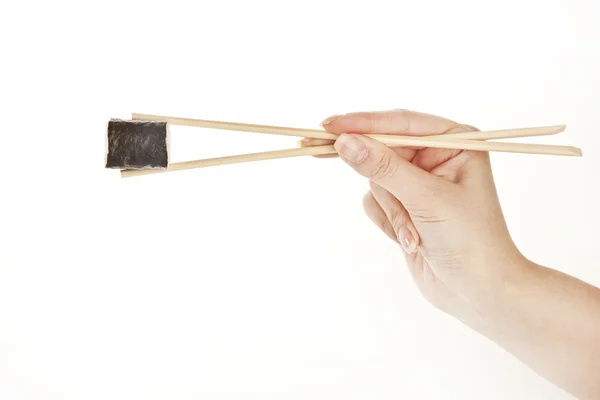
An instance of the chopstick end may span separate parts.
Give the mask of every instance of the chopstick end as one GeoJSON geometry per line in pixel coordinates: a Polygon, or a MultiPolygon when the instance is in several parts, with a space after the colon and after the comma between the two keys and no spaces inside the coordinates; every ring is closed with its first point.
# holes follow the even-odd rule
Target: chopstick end
{"type": "Polygon", "coordinates": [[[559,133],[565,131],[567,126],[568,125],[560,125],[556,126],[556,128],[555,133],[559,133]]]}
{"type": "Polygon", "coordinates": [[[580,157],[582,157],[583,156],[582,149],[575,147],[569,147],[569,149],[573,156],[580,157]]]}

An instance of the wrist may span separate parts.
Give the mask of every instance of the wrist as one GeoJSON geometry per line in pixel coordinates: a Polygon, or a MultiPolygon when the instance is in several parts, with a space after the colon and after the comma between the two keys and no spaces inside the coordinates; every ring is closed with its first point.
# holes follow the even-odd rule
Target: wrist
{"type": "Polygon", "coordinates": [[[519,300],[523,295],[524,286],[535,276],[537,271],[540,267],[526,258],[518,251],[508,256],[498,257],[494,261],[485,263],[485,268],[478,268],[479,271],[486,271],[464,284],[469,286],[461,292],[463,301],[459,304],[454,306],[452,310],[446,310],[450,314],[472,328],[487,336],[493,334],[501,334],[502,329],[508,329],[510,319],[516,316],[515,309],[519,304],[519,300]]]}
{"type": "Polygon", "coordinates": [[[493,316],[507,312],[518,298],[524,282],[528,281],[534,270],[540,268],[520,253],[518,253],[512,256],[502,259],[491,268],[492,275],[483,286],[486,290],[480,291],[480,295],[472,300],[474,307],[485,315],[493,316]]]}

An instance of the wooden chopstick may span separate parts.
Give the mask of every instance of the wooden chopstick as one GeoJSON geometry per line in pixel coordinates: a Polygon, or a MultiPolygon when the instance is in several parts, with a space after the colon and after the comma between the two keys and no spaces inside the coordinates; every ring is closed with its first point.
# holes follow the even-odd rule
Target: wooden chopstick
{"type": "MultiPolygon", "coordinates": [[[[491,142],[462,139],[432,140],[420,137],[400,137],[391,147],[427,147],[482,151],[491,151],[515,153],[537,154],[567,156],[581,156],[582,152],[579,148],[568,146],[498,142],[491,142]]],[[[336,154],[333,144],[320,146],[306,147],[230,156],[183,162],[170,164],[167,169],[131,170],[121,170],[121,177],[130,177],[215,166],[257,161],[278,159],[302,156],[311,156],[331,154],[336,154]]]]}
{"type": "Polygon", "coordinates": [[[508,129],[487,131],[462,132],[443,134],[438,134],[423,136],[407,136],[391,134],[372,134],[366,135],[385,144],[392,145],[399,140],[406,138],[417,138],[437,140],[438,139],[460,139],[479,140],[502,139],[528,137],[545,136],[557,134],[564,131],[567,125],[558,125],[552,126],[525,128],[508,129]]]}
{"type": "Polygon", "coordinates": [[[164,121],[173,125],[196,127],[244,132],[249,132],[271,134],[322,139],[336,140],[338,135],[327,132],[323,130],[318,130],[294,128],[251,124],[204,120],[146,114],[132,113],[132,119],[136,120],[159,121],[164,121]]]}
{"type": "MultiPolygon", "coordinates": [[[[286,127],[227,122],[156,115],[148,114],[132,113],[132,119],[136,120],[159,121],[164,121],[173,125],[226,130],[244,132],[249,132],[319,139],[336,140],[339,135],[322,130],[305,129],[286,127]]],[[[466,132],[447,134],[438,134],[420,137],[424,138],[445,138],[485,140],[492,139],[499,139],[551,135],[559,133],[565,130],[565,125],[499,130],[481,132],[466,132]]],[[[394,135],[387,135],[369,134],[367,135],[386,144],[394,144],[387,140],[398,136],[394,135]]]]}
{"type": "Polygon", "coordinates": [[[336,153],[333,145],[325,145],[312,147],[296,148],[255,153],[237,155],[191,161],[169,164],[167,169],[128,170],[121,170],[121,176],[123,178],[176,171],[232,164],[258,161],[279,159],[303,156],[319,155],[336,153]]]}

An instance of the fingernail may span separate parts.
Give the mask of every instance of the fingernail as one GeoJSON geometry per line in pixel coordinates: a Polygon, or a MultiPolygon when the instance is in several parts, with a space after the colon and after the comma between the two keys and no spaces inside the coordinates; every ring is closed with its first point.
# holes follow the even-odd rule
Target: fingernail
{"type": "Polygon", "coordinates": [[[329,117],[322,121],[320,125],[323,126],[331,123],[340,118],[343,115],[339,114],[341,115],[334,115],[329,117]]]}
{"type": "Polygon", "coordinates": [[[472,126],[464,124],[461,124],[462,128],[467,132],[471,132],[478,131],[478,129],[472,126]]]}
{"type": "Polygon", "coordinates": [[[399,241],[403,248],[406,253],[411,254],[416,250],[416,242],[412,234],[409,229],[405,227],[401,227],[397,233],[399,241]]]}
{"type": "Polygon", "coordinates": [[[367,157],[368,153],[367,147],[365,145],[362,141],[353,135],[345,134],[341,134],[334,144],[334,147],[340,156],[346,160],[352,163],[360,163],[367,157]]]}

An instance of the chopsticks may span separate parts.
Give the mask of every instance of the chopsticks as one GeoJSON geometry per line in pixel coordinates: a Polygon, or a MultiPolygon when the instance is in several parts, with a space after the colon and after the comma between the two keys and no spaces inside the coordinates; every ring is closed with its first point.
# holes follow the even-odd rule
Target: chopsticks
{"type": "MultiPolygon", "coordinates": [[[[565,130],[565,125],[553,126],[458,133],[424,136],[378,135],[366,135],[391,147],[414,147],[421,148],[426,147],[467,150],[567,156],[582,156],[581,149],[570,146],[500,142],[488,142],[484,140],[540,136],[557,134],[565,130]]],[[[176,171],[256,161],[280,159],[294,157],[324,155],[337,153],[333,145],[323,145],[237,155],[182,162],[170,164],[167,169],[129,170],[121,171],[121,177],[130,177],[176,171]]],[[[134,113],[131,119],[142,120],[163,121],[174,125],[270,134],[318,139],[336,140],[338,135],[321,130],[302,129],[296,128],[214,121],[134,113]]]]}

